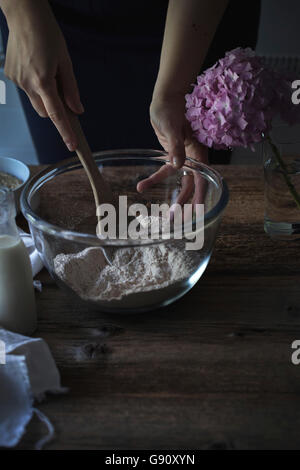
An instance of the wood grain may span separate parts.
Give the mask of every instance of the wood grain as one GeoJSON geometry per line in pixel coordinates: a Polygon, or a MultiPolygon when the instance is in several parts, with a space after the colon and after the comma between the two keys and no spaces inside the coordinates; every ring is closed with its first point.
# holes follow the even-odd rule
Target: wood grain
{"type": "MultiPolygon", "coordinates": [[[[37,294],[39,328],[36,335],[44,338],[49,345],[61,373],[62,384],[70,389],[67,395],[51,397],[38,407],[50,418],[56,429],[56,437],[47,449],[208,449],[212,448],[237,449],[298,449],[300,445],[299,431],[300,421],[300,368],[291,364],[291,341],[300,338],[300,278],[299,243],[274,242],[263,231],[263,190],[262,169],[255,167],[218,167],[227,181],[230,191],[230,202],[224,217],[212,259],[202,279],[185,297],[163,310],[141,315],[122,316],[105,314],[74,302],[56,286],[44,270],[38,277],[43,281],[43,292],[37,294]]],[[[44,426],[34,418],[18,449],[30,449],[45,431],[44,426]]]]}

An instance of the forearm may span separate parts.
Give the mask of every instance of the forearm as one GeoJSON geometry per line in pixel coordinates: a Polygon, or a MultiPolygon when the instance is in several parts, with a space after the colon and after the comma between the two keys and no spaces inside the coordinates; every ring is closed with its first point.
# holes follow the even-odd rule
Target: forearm
{"type": "Polygon", "coordinates": [[[166,95],[172,93],[187,93],[200,70],[215,32],[224,12],[229,0],[170,0],[168,10],[159,71],[155,87],[154,94],[166,95]]]}
{"type": "Polygon", "coordinates": [[[34,23],[36,18],[40,17],[42,13],[42,15],[53,16],[51,8],[47,0],[0,0],[0,6],[6,18],[9,27],[15,23],[34,23]]]}

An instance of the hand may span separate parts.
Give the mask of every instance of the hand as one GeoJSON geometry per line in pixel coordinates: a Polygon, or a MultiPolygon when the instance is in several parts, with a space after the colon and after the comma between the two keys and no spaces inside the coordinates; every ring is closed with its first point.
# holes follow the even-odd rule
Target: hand
{"type": "Polygon", "coordinates": [[[156,134],[160,143],[164,149],[169,155],[169,159],[173,166],[178,169],[183,166],[186,156],[205,163],[208,161],[207,149],[194,138],[189,122],[185,119],[185,100],[184,93],[173,93],[168,96],[164,96],[154,93],[153,99],[150,108],[150,120],[156,134]]]}
{"type": "Polygon", "coordinates": [[[191,207],[194,208],[198,204],[204,204],[207,190],[207,182],[203,176],[196,170],[189,169],[187,172],[179,172],[169,163],[165,163],[159,170],[137,184],[137,191],[141,193],[147,191],[147,190],[171,176],[177,173],[180,178],[180,190],[174,203],[174,207],[177,204],[182,206],[190,201],[191,207]]]}
{"type": "MultiPolygon", "coordinates": [[[[183,94],[178,93],[165,98],[154,97],[150,109],[150,114],[151,122],[160,143],[168,154],[171,164],[164,165],[156,172],[147,178],[138,183],[137,188],[138,192],[143,192],[162,181],[176,172],[184,163],[187,156],[203,163],[208,163],[208,150],[193,137],[191,128],[189,123],[185,117],[185,99],[183,94]]],[[[199,184],[199,176],[195,171],[188,175],[183,175],[181,179],[181,190],[176,201],[179,204],[184,204],[192,197],[192,204],[202,203],[205,191],[203,183],[199,184]],[[200,185],[202,190],[198,191],[200,185]]]]}
{"type": "Polygon", "coordinates": [[[37,113],[42,117],[50,117],[70,151],[75,150],[78,142],[69,122],[63,101],[75,114],[83,113],[83,107],[80,101],[79,92],[65,41],[48,3],[43,0],[35,1],[25,0],[18,2],[17,6],[7,17],[9,29],[9,34],[5,66],[5,75],[25,91],[37,113]]]}

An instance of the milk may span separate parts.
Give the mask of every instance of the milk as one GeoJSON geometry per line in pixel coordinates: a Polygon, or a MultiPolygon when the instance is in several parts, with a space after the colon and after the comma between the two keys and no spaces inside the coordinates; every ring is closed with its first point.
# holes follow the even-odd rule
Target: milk
{"type": "Polygon", "coordinates": [[[36,310],[35,301],[30,260],[25,246],[19,237],[10,235],[0,235],[0,326],[4,328],[21,334],[28,335],[32,334],[36,327],[36,310]]]}

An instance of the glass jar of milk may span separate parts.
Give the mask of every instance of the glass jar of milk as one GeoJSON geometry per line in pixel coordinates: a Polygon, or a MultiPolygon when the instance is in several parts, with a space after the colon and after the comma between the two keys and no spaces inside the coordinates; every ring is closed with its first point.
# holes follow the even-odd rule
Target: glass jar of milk
{"type": "Polygon", "coordinates": [[[26,335],[32,334],[36,328],[36,309],[31,266],[29,256],[25,247],[19,235],[15,220],[16,212],[13,192],[0,188],[0,327],[18,333],[26,335]]]}

